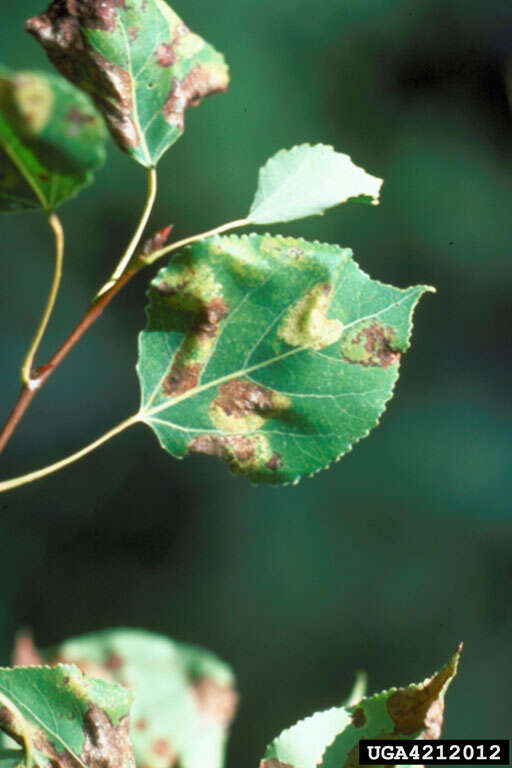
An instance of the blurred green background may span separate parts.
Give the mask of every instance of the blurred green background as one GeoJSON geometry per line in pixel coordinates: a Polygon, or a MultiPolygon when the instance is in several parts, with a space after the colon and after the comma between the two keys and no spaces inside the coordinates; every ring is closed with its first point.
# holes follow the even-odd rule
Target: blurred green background
{"type": "MultiPolygon", "coordinates": [[[[405,357],[398,389],[378,429],[330,471],[287,489],[253,488],[214,459],[191,459],[179,464],[162,452],[150,430],[138,425],[71,469],[0,498],[0,663],[8,662],[13,633],[20,624],[31,626],[40,645],[108,625],[140,626],[207,646],[234,664],[242,697],[228,755],[228,766],[256,765],[265,745],[279,730],[312,711],[339,702],[349,690],[356,667],[368,669],[371,690],[421,679],[442,663],[461,638],[466,644],[460,676],[447,697],[446,738],[510,736],[512,539],[511,382],[512,124],[504,78],[512,51],[512,3],[493,0],[281,0],[176,0],[175,10],[227,55],[233,73],[230,91],[189,112],[186,135],[160,164],[160,197],[151,222],[153,229],[173,221],[178,238],[244,215],[254,190],[258,166],[278,149],[306,141],[332,144],[385,181],[380,208],[348,204],[325,215],[275,230],[352,246],[359,264],[375,278],[402,286],[425,281],[439,290],[419,305],[412,351],[405,357]]],[[[138,276],[83,341],[36,400],[1,460],[2,478],[29,471],[76,450],[134,411],[139,397],[135,373],[136,335],[144,323],[144,294],[150,273],[138,276]]],[[[67,264],[60,301],[41,353],[41,361],[62,340],[115,263],[130,234],[145,193],[145,173],[110,145],[108,164],[91,187],[61,211],[68,238],[67,264]]],[[[18,394],[17,373],[49,283],[52,243],[42,216],[20,215],[0,220],[0,400],[2,420],[18,394]]],[[[12,67],[49,67],[41,50],[22,30],[25,18],[42,10],[39,0],[19,0],[1,9],[0,60],[12,67]]]]}

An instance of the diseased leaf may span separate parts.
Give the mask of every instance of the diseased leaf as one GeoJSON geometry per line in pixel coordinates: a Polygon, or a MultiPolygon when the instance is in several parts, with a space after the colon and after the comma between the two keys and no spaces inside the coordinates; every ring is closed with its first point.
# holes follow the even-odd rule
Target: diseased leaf
{"type": "Polygon", "coordinates": [[[45,209],[49,212],[74,195],[85,185],[92,181],[94,171],[104,163],[106,133],[103,121],[88,97],[57,76],[36,71],[14,72],[0,68],[0,212],[10,212],[29,209],[45,209]]]}
{"type": "MultiPolygon", "coordinates": [[[[34,750],[34,759],[39,768],[117,768],[135,768],[128,732],[129,728],[128,714],[132,700],[131,694],[119,685],[85,676],[76,666],[59,665],[55,667],[35,667],[0,669],[0,692],[14,704],[28,727],[34,750]]],[[[0,707],[0,729],[20,743],[23,744],[23,732],[19,720],[5,707],[0,707]]]]}
{"type": "Polygon", "coordinates": [[[163,0],[88,0],[82,3],[71,0],[54,0],[42,15],[28,20],[26,28],[44,47],[51,61],[64,76],[91,94],[105,117],[111,133],[118,145],[133,158],[146,167],[155,166],[161,156],[183,133],[185,112],[189,105],[196,106],[203,97],[226,89],[229,81],[227,68],[222,55],[198,36],[190,31],[163,0]]]}
{"type": "Polygon", "coordinates": [[[401,354],[408,350],[414,306],[428,287],[418,286],[402,290],[370,280],[353,261],[351,250],[298,239],[252,235],[240,237],[215,237],[190,246],[159,272],[149,288],[148,326],[140,336],[138,371],[142,392],[140,418],[154,430],[162,446],[177,459],[197,452],[224,458],[234,473],[245,475],[255,482],[290,483],[317,472],[342,456],[377,423],[397,379],[401,354]]]}
{"type": "Polygon", "coordinates": [[[335,708],[315,714],[281,733],[268,747],[259,768],[281,768],[285,765],[292,768],[356,768],[359,764],[358,745],[360,739],[440,739],[444,713],[444,697],[449,684],[456,674],[461,648],[459,648],[442,670],[420,684],[398,689],[394,688],[361,700],[355,706],[335,708]]]}
{"type": "Polygon", "coordinates": [[[336,152],[332,147],[320,144],[312,146],[305,144],[286,150],[281,150],[275,155],[260,169],[258,188],[247,219],[254,224],[267,224],[289,221],[313,215],[322,215],[326,209],[345,202],[351,198],[357,198],[377,204],[379,200],[379,196],[382,180],[370,175],[353,163],[348,155],[336,152]]]}
{"type": "Polygon", "coordinates": [[[177,764],[183,768],[220,768],[223,764],[227,731],[235,712],[237,697],[234,688],[234,678],[229,668],[213,655],[202,649],[175,642],[165,637],[135,630],[110,630],[70,640],[45,655],[49,661],[60,660],[76,664],[88,674],[99,675],[129,688],[134,694],[131,721],[131,736],[136,764],[150,768],[169,768],[177,764]]]}

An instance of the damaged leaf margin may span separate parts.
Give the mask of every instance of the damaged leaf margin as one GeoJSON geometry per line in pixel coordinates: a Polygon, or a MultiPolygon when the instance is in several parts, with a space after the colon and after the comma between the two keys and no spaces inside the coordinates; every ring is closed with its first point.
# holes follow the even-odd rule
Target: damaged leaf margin
{"type": "Polygon", "coordinates": [[[189,30],[173,10],[162,0],[91,0],[86,3],[72,0],[54,0],[45,12],[27,22],[26,28],[43,46],[49,58],[62,75],[90,94],[105,118],[109,129],[119,147],[144,166],[154,167],[162,155],[184,132],[185,111],[190,106],[196,106],[205,96],[226,90],[229,81],[228,70],[222,55],[200,37],[189,30]]]}
{"type": "MultiPolygon", "coordinates": [[[[62,768],[135,768],[129,737],[129,712],[132,701],[132,695],[120,686],[85,676],[76,666],[58,665],[54,667],[39,667],[0,669],[0,692],[16,706],[29,730],[35,764],[40,767],[55,766],[62,768]]],[[[6,707],[0,707],[0,729],[19,743],[23,743],[23,726],[6,707]]]]}
{"type": "Polygon", "coordinates": [[[411,685],[405,688],[393,688],[376,695],[364,698],[351,707],[340,707],[315,714],[283,732],[268,746],[259,768],[316,768],[355,768],[359,767],[358,746],[360,739],[440,739],[444,714],[444,696],[457,671],[462,644],[443,668],[422,683],[411,685]]]}
{"type": "Polygon", "coordinates": [[[350,249],[291,238],[251,235],[210,238],[185,249],[153,279],[149,292],[148,325],[140,336],[138,372],[143,394],[139,418],[153,429],[163,447],[176,458],[199,453],[221,457],[235,474],[245,475],[253,482],[283,484],[296,482],[304,475],[312,475],[336,461],[377,424],[398,376],[400,357],[409,347],[414,307],[428,286],[417,286],[402,290],[373,281],[354,263],[350,249]]]}

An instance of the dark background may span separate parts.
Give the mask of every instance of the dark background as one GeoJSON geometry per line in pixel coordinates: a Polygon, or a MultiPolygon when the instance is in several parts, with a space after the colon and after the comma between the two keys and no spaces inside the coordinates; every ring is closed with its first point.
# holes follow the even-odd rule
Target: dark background
{"type": "MultiPolygon", "coordinates": [[[[512,3],[493,0],[227,0],[176,0],[175,8],[191,26],[224,51],[233,71],[229,94],[209,100],[188,116],[188,132],[160,163],[160,197],[150,224],[155,228],[174,221],[178,238],[244,215],[252,196],[259,165],[278,149],[306,141],[331,143],[385,181],[380,208],[349,204],[326,215],[277,228],[284,232],[353,246],[359,264],[374,277],[401,286],[422,282],[437,286],[438,294],[424,299],[418,309],[413,348],[406,357],[396,395],[377,430],[334,468],[289,489],[254,488],[213,459],[171,460],[144,426],[136,426],[70,469],[0,498],[0,662],[7,663],[15,629],[30,624],[40,645],[109,625],[140,626],[207,646],[234,664],[242,697],[228,756],[228,766],[256,765],[269,738],[304,715],[339,702],[349,690],[356,667],[368,669],[371,690],[422,679],[441,664],[462,638],[466,644],[460,675],[447,698],[446,738],[509,737],[512,632],[511,383],[512,124],[505,79],[512,47],[512,3]]],[[[23,473],[73,452],[137,409],[136,335],[144,323],[144,295],[149,273],[132,282],[37,398],[1,460],[1,477],[23,473]]],[[[68,331],[118,259],[144,200],[145,172],[111,145],[107,164],[94,185],[61,211],[68,238],[66,271],[60,301],[40,356],[43,361],[68,331]]],[[[0,414],[6,417],[18,391],[17,373],[49,284],[52,243],[42,216],[20,215],[1,218],[0,305],[0,414]]],[[[36,0],[1,5],[0,60],[13,67],[49,67],[43,53],[22,30],[24,19],[43,9],[36,0]]]]}

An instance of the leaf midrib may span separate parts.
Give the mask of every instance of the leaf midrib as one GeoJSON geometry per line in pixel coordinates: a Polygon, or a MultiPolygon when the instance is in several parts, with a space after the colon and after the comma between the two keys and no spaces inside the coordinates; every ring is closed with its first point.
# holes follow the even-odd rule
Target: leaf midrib
{"type": "MultiPolygon", "coordinates": [[[[0,143],[11,161],[15,166],[28,184],[44,209],[49,212],[51,211],[51,207],[34,180],[31,174],[16,152],[11,143],[4,137],[3,137],[0,130],[0,143]]],[[[54,174],[50,172],[52,179],[54,174]]]]}
{"type": "Polygon", "coordinates": [[[6,691],[4,686],[0,685],[0,690],[4,692],[4,694],[14,700],[21,712],[26,712],[38,723],[42,730],[48,733],[60,743],[63,747],[72,757],[76,759],[79,764],[83,768],[88,768],[85,764],[65,741],[56,733],[33,712],[31,708],[21,701],[17,695],[11,691],[6,691]]]}

